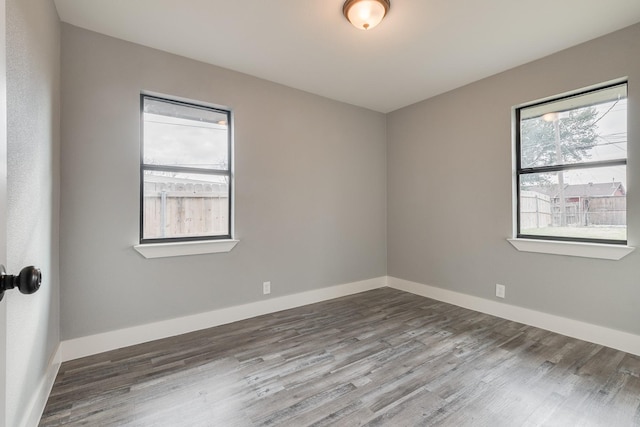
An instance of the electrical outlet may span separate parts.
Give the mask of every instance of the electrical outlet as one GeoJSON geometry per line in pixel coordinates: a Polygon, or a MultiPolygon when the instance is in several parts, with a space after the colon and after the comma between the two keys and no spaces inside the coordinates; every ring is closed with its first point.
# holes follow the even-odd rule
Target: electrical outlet
{"type": "Polygon", "coordinates": [[[270,294],[271,290],[271,282],[269,281],[265,281],[267,282],[263,282],[263,295],[270,294]]]}
{"type": "Polygon", "coordinates": [[[500,298],[505,298],[505,294],[506,290],[505,286],[500,284],[496,284],[496,296],[500,298]]]}

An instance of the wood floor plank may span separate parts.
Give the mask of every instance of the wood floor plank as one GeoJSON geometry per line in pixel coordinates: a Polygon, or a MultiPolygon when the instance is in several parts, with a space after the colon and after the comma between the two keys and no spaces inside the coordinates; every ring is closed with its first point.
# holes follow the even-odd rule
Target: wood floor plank
{"type": "Polygon", "coordinates": [[[640,357],[389,288],[384,288],[122,349],[63,363],[39,425],[43,427],[64,426],[125,426],[129,427],[174,426],[373,426],[640,426],[640,357]]]}

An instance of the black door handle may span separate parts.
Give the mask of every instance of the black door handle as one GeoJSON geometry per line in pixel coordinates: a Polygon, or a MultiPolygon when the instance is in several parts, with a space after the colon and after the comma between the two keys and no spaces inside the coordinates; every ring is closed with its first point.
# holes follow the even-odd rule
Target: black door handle
{"type": "Polygon", "coordinates": [[[2,300],[5,291],[15,288],[18,288],[21,293],[26,294],[31,294],[37,291],[40,287],[42,278],[40,269],[33,266],[24,267],[17,276],[7,274],[4,266],[0,264],[0,301],[2,300]]]}

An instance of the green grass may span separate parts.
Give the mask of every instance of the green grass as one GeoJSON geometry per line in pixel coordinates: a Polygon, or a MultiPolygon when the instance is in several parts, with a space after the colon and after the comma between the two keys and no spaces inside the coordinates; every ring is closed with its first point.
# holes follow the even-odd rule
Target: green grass
{"type": "Polygon", "coordinates": [[[533,228],[521,230],[522,234],[526,234],[538,236],[565,237],[570,237],[592,239],[623,240],[627,239],[626,227],[590,226],[592,227],[555,227],[533,228]]]}

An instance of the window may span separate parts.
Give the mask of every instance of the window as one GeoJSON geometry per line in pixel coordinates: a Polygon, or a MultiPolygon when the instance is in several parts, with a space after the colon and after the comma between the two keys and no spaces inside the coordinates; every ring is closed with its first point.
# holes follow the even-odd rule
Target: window
{"type": "Polygon", "coordinates": [[[230,112],[222,109],[142,95],[141,100],[141,186],[140,243],[153,243],[198,240],[231,239],[231,157],[230,112]]]}
{"type": "Polygon", "coordinates": [[[616,244],[626,244],[627,238],[626,222],[627,111],[627,83],[620,83],[518,108],[515,112],[517,126],[516,141],[517,211],[517,237],[522,238],[616,244]]]}

